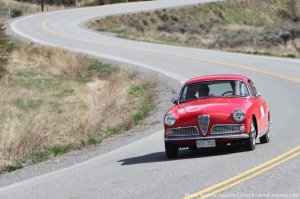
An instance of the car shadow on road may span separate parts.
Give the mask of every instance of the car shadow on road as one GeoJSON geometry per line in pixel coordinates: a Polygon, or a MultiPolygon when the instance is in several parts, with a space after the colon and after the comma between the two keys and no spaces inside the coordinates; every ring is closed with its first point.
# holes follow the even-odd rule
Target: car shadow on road
{"type": "Polygon", "coordinates": [[[230,154],[239,153],[245,152],[244,148],[239,146],[233,146],[229,147],[224,147],[212,148],[200,149],[193,151],[188,150],[190,149],[183,149],[179,150],[178,158],[169,160],[166,156],[165,151],[152,153],[140,156],[119,160],[118,162],[122,162],[121,166],[122,165],[131,165],[138,164],[151,163],[158,162],[182,160],[186,159],[197,158],[203,158],[215,156],[230,155],[230,154]]]}

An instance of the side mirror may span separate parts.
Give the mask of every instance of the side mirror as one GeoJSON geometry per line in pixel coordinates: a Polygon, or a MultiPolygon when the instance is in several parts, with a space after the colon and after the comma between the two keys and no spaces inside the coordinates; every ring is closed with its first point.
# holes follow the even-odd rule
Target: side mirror
{"type": "Polygon", "coordinates": [[[178,104],[178,99],[174,97],[171,99],[171,100],[173,104],[178,104]]]}
{"type": "Polygon", "coordinates": [[[262,95],[258,92],[256,95],[257,98],[260,98],[261,96],[262,95]]]}

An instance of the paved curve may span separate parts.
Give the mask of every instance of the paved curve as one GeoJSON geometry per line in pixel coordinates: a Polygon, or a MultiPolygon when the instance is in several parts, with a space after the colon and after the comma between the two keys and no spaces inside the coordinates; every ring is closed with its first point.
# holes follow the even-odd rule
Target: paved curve
{"type": "MultiPolygon", "coordinates": [[[[0,198],[181,198],[216,184],[275,158],[289,150],[299,146],[300,140],[297,120],[300,109],[299,105],[300,67],[300,61],[296,59],[289,59],[247,55],[189,48],[178,47],[125,40],[94,32],[84,28],[84,24],[90,19],[115,14],[127,13],[202,3],[208,2],[201,0],[163,0],[146,2],[122,4],[45,13],[18,19],[9,25],[10,33],[16,36],[25,38],[37,43],[68,48],[73,50],[137,65],[157,71],[178,80],[183,81],[194,76],[221,73],[235,73],[249,76],[253,79],[262,95],[269,103],[272,113],[272,127],[271,142],[267,144],[258,144],[256,150],[251,152],[246,152],[230,149],[222,150],[208,150],[192,153],[187,150],[181,151],[179,159],[170,161],[165,158],[162,131],[103,155],[71,167],[4,187],[0,188],[0,198]]],[[[235,195],[224,195],[238,198],[264,195],[268,198],[279,196],[281,198],[289,195],[277,195],[281,194],[300,194],[298,189],[300,184],[300,175],[299,170],[300,160],[298,150],[294,153],[294,158],[268,171],[262,173],[230,189],[225,187],[223,194],[237,194],[235,195]]]]}

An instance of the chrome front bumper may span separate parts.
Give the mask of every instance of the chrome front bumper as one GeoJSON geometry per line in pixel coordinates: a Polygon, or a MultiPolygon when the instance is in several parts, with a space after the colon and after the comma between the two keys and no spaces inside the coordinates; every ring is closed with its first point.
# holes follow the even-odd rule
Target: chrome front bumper
{"type": "Polygon", "coordinates": [[[168,137],[164,139],[166,142],[171,141],[184,141],[201,140],[218,139],[242,139],[249,138],[249,135],[247,134],[235,134],[231,135],[228,134],[224,135],[216,135],[204,137],[196,136],[176,136],[168,137]]]}

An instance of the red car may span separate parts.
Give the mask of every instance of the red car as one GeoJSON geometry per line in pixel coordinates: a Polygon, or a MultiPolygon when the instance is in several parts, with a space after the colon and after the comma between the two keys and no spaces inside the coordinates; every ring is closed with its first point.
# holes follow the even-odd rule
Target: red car
{"type": "Polygon", "coordinates": [[[243,144],[246,150],[250,151],[255,149],[256,139],[259,139],[261,143],[268,143],[270,134],[270,112],[266,102],[257,91],[253,83],[249,78],[239,75],[213,75],[194,78],[186,82],[182,88],[178,98],[173,100],[174,106],[164,115],[164,137],[166,154],[168,158],[177,158],[179,148],[188,148],[191,150],[195,150],[199,148],[214,147],[221,145],[230,145],[234,143],[243,144]]]}

